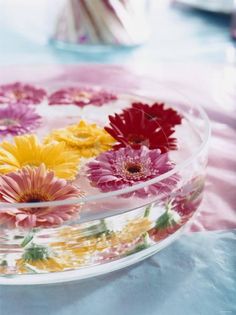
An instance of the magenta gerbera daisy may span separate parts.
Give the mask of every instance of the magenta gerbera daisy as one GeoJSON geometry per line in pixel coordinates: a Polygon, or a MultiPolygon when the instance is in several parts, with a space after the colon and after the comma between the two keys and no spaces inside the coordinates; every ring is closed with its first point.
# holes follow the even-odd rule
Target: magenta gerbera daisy
{"type": "Polygon", "coordinates": [[[135,108],[131,108],[123,111],[120,115],[116,114],[113,116],[109,116],[110,123],[110,127],[105,127],[105,129],[112,137],[116,139],[118,143],[114,147],[115,150],[121,147],[131,146],[132,148],[139,149],[142,145],[146,146],[150,149],[160,149],[162,153],[164,153],[170,150],[177,149],[176,140],[172,135],[174,132],[174,130],[168,127],[163,128],[154,120],[148,120],[145,115],[145,112],[137,110],[135,108]]]}
{"type": "Polygon", "coordinates": [[[14,135],[19,135],[27,133],[32,131],[38,127],[39,127],[41,118],[35,111],[35,110],[25,105],[17,106],[11,104],[6,107],[2,108],[0,108],[0,136],[5,136],[9,134],[14,135]]]}
{"type": "Polygon", "coordinates": [[[19,104],[17,103],[30,105],[31,104],[37,104],[41,103],[46,96],[46,92],[43,89],[34,87],[34,86],[27,84],[25,84],[18,82],[15,83],[3,85],[0,86],[0,103],[11,104],[19,104]]]}
{"type": "Polygon", "coordinates": [[[182,118],[182,116],[175,110],[171,108],[165,108],[165,104],[163,103],[155,103],[151,105],[140,103],[133,103],[132,106],[133,109],[144,112],[145,115],[144,115],[146,119],[155,121],[162,129],[171,128],[175,127],[177,125],[181,124],[182,118]]]}
{"type": "Polygon", "coordinates": [[[60,105],[73,104],[78,106],[81,107],[91,104],[99,106],[116,99],[118,98],[113,94],[103,90],[96,90],[89,88],[72,87],[68,87],[57,91],[52,94],[49,98],[49,104],[52,105],[60,105]]]}
{"type": "MultiPolygon", "coordinates": [[[[68,184],[66,180],[55,178],[54,172],[46,170],[44,163],[37,168],[26,167],[19,171],[0,177],[0,201],[5,203],[36,203],[48,201],[67,200],[73,198],[77,198],[81,196],[81,191],[73,185],[68,184]]],[[[27,228],[40,227],[48,227],[57,226],[70,219],[78,215],[80,208],[78,205],[66,205],[62,206],[29,208],[29,207],[17,209],[18,208],[7,208],[7,204],[6,204],[5,208],[0,210],[0,224],[2,224],[12,228],[19,227],[27,228]]]]}
{"type": "MultiPolygon", "coordinates": [[[[92,186],[98,187],[103,192],[112,191],[132,186],[135,184],[141,183],[156,177],[167,172],[173,168],[173,164],[168,159],[167,154],[161,154],[160,150],[149,150],[147,147],[143,146],[139,149],[133,149],[129,147],[108,151],[99,155],[96,159],[88,164],[88,178],[90,179],[92,186]]],[[[176,176],[172,176],[159,182],[134,191],[132,194],[142,198],[151,195],[165,194],[171,191],[179,178],[176,176]]]]}

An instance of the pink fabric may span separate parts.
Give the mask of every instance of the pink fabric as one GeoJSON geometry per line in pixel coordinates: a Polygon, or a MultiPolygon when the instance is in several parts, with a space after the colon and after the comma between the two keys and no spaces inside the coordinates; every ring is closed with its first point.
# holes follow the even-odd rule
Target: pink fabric
{"type": "Polygon", "coordinates": [[[90,83],[104,85],[112,83],[116,88],[120,88],[124,90],[137,90],[140,92],[146,88],[155,87],[156,80],[168,86],[170,90],[183,91],[185,95],[195,102],[204,107],[210,117],[212,129],[212,136],[209,154],[209,159],[208,174],[204,200],[201,205],[199,214],[191,228],[191,231],[208,230],[218,230],[236,228],[236,68],[231,67],[215,66],[205,64],[201,66],[176,64],[177,65],[165,65],[165,64],[148,67],[141,64],[130,69],[125,69],[119,66],[103,65],[78,65],[64,66],[60,65],[50,66],[25,67],[23,66],[2,68],[0,72],[0,83],[5,83],[19,80],[38,84],[43,83],[61,81],[76,81],[89,84],[90,83]],[[147,73],[152,79],[147,80],[143,74],[143,72],[147,73]]]}

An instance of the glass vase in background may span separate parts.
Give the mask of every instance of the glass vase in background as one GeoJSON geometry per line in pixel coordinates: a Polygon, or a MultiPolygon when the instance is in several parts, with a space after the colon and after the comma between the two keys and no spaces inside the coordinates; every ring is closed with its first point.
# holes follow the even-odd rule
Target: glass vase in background
{"type": "Polygon", "coordinates": [[[52,42],[61,48],[76,50],[92,48],[101,48],[108,47],[112,48],[125,47],[134,47],[143,43],[148,39],[150,31],[148,14],[149,10],[149,0],[96,0],[92,1],[82,0],[67,0],[55,24],[55,29],[52,38],[52,42]]]}

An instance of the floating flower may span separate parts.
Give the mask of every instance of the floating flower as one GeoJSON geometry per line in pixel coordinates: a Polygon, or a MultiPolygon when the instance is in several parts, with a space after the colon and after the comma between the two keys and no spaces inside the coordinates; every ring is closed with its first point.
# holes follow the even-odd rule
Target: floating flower
{"type": "MultiPolygon", "coordinates": [[[[0,198],[1,202],[10,203],[37,203],[51,201],[66,200],[80,197],[81,193],[79,189],[72,185],[68,184],[66,180],[55,178],[54,172],[46,170],[44,163],[37,168],[26,167],[19,171],[0,177],[0,198]]],[[[76,205],[53,206],[30,208],[31,207],[21,208],[11,208],[7,209],[7,204],[4,209],[0,211],[0,223],[9,227],[21,227],[25,228],[44,227],[49,227],[61,225],[65,221],[69,220],[76,216],[80,210],[80,206],[76,205]]]]}
{"type": "Polygon", "coordinates": [[[123,236],[127,236],[121,232],[121,236],[118,232],[113,234],[118,234],[112,237],[112,242],[111,247],[107,248],[107,250],[100,253],[99,256],[98,261],[108,261],[116,259],[119,257],[131,255],[137,252],[141,251],[145,249],[149,246],[146,235],[147,235],[146,231],[143,233],[139,234],[136,238],[132,238],[132,234],[123,240],[119,238],[123,236]]]}
{"type": "Polygon", "coordinates": [[[151,105],[140,103],[133,103],[131,107],[137,111],[143,111],[145,115],[144,115],[147,120],[152,120],[156,122],[162,129],[175,127],[177,125],[181,124],[182,118],[182,116],[175,110],[171,108],[165,108],[165,104],[163,103],[155,103],[151,105]]]}
{"type": "Polygon", "coordinates": [[[42,272],[55,272],[62,271],[71,267],[71,265],[69,261],[62,256],[58,257],[50,257],[48,250],[46,247],[34,244],[31,244],[31,246],[25,250],[25,251],[22,258],[18,259],[16,262],[17,269],[19,273],[42,272]]]}
{"type": "Polygon", "coordinates": [[[17,83],[2,85],[0,87],[0,103],[15,104],[21,103],[22,104],[38,104],[42,102],[46,95],[46,93],[43,89],[37,88],[31,85],[18,82],[15,82],[17,83]]]}
{"type": "Polygon", "coordinates": [[[11,104],[4,108],[0,108],[0,136],[5,136],[9,134],[14,135],[18,135],[30,132],[35,129],[40,125],[40,118],[41,118],[34,110],[29,107],[24,105],[20,106],[16,106],[11,104]]]}
{"type": "Polygon", "coordinates": [[[53,243],[50,244],[54,251],[66,253],[69,257],[69,255],[73,255],[76,259],[77,262],[83,262],[87,259],[89,260],[91,258],[90,256],[95,254],[96,252],[105,250],[106,249],[110,246],[110,243],[105,234],[101,234],[100,236],[94,237],[96,236],[90,237],[85,237],[77,239],[70,238],[65,241],[61,241],[53,243]]]}
{"type": "MultiPolygon", "coordinates": [[[[99,188],[103,192],[113,191],[134,185],[149,180],[167,172],[173,168],[173,164],[168,159],[167,154],[161,154],[159,150],[150,150],[144,146],[136,150],[129,147],[123,148],[116,151],[112,150],[101,154],[93,161],[88,164],[88,176],[92,185],[99,188]]],[[[132,192],[131,194],[142,198],[151,195],[163,194],[170,192],[177,181],[177,176],[172,176],[155,184],[150,185],[132,192]]]]}
{"type": "Polygon", "coordinates": [[[64,271],[64,270],[72,268],[72,264],[68,263],[68,260],[64,261],[61,257],[54,257],[52,258],[40,259],[36,260],[32,260],[28,261],[22,258],[17,260],[16,263],[18,273],[23,274],[28,273],[53,272],[57,272],[64,271]]]}
{"type": "Polygon", "coordinates": [[[0,260],[0,275],[3,274],[7,274],[8,272],[8,264],[6,260],[0,260]]]}
{"type": "Polygon", "coordinates": [[[110,127],[103,128],[114,138],[118,141],[118,144],[114,146],[114,149],[130,146],[136,149],[140,148],[142,145],[146,146],[150,149],[160,149],[162,153],[164,153],[170,150],[173,150],[177,148],[176,143],[176,139],[170,136],[175,132],[170,127],[164,129],[154,120],[148,120],[145,116],[145,112],[137,110],[135,108],[131,108],[127,110],[124,110],[121,115],[115,114],[115,116],[109,116],[110,123],[110,127]]]}
{"type": "Polygon", "coordinates": [[[129,221],[120,231],[114,232],[108,231],[95,236],[85,237],[80,225],[72,227],[67,226],[57,234],[58,241],[54,243],[51,243],[49,248],[31,243],[31,245],[26,247],[22,258],[18,259],[16,264],[20,273],[35,272],[40,272],[45,271],[50,272],[59,271],[76,268],[90,264],[92,259],[93,262],[109,261],[120,256],[125,256],[143,249],[149,246],[145,240],[145,236],[150,229],[152,225],[148,218],[144,218],[139,218],[129,221]]]}
{"type": "Polygon", "coordinates": [[[53,170],[56,176],[60,178],[70,179],[74,179],[76,177],[78,170],[78,155],[74,152],[72,152],[66,148],[65,144],[63,143],[40,144],[36,136],[34,135],[25,135],[23,136],[18,136],[14,137],[14,143],[3,141],[0,145],[0,174],[5,174],[16,171],[26,166],[40,166],[43,162],[48,170],[53,170]]]}
{"type": "Polygon", "coordinates": [[[143,237],[143,236],[151,227],[151,221],[147,218],[137,218],[127,223],[120,231],[114,232],[108,230],[95,236],[95,235],[88,237],[84,237],[84,233],[81,226],[73,227],[68,226],[61,230],[58,235],[59,241],[55,243],[50,244],[54,252],[63,253],[68,257],[71,255],[77,263],[82,264],[86,262],[91,262],[91,256],[94,261],[108,260],[130,252],[130,250],[134,249],[139,242],[143,237]]]}
{"type": "Polygon", "coordinates": [[[132,242],[138,238],[143,234],[148,231],[151,227],[151,222],[147,217],[142,217],[129,221],[120,231],[114,232],[109,231],[111,230],[106,230],[96,234],[96,232],[89,237],[84,237],[84,232],[82,226],[67,226],[60,230],[57,237],[62,238],[63,242],[52,243],[51,246],[56,247],[62,247],[62,249],[69,249],[78,248],[79,251],[83,252],[87,251],[91,252],[100,251],[109,247],[118,245],[121,243],[127,243],[132,242]]]}
{"type": "Polygon", "coordinates": [[[117,237],[121,243],[127,243],[135,241],[138,239],[148,231],[151,227],[151,222],[148,218],[144,217],[142,217],[134,220],[132,220],[128,223],[125,226],[118,235],[117,237]]]}
{"type": "Polygon", "coordinates": [[[153,241],[157,242],[164,239],[175,232],[181,227],[181,223],[182,223],[179,219],[179,218],[178,214],[170,209],[168,209],[158,218],[155,225],[148,233],[150,237],[153,241]]]}
{"type": "Polygon", "coordinates": [[[152,229],[148,231],[148,233],[150,237],[153,241],[157,242],[166,238],[170,235],[174,233],[183,226],[183,225],[186,221],[181,218],[177,212],[173,210],[173,200],[165,205],[165,212],[156,220],[155,225],[152,229]]]}
{"type": "Polygon", "coordinates": [[[184,222],[180,222],[182,223],[177,223],[169,226],[164,229],[152,228],[148,233],[150,238],[155,242],[159,242],[159,241],[163,240],[169,236],[173,234],[180,229],[184,222]]]}
{"type": "Polygon", "coordinates": [[[10,265],[9,267],[7,260],[4,259],[0,261],[0,275],[9,275],[16,274],[16,270],[15,266],[10,265]]]}
{"type": "Polygon", "coordinates": [[[73,104],[78,106],[81,107],[91,104],[95,105],[100,106],[104,104],[117,99],[118,98],[114,95],[108,92],[101,90],[100,91],[94,90],[90,88],[70,87],[68,88],[62,89],[55,92],[49,97],[49,104],[52,105],[58,105],[73,104]]]}
{"type": "Polygon", "coordinates": [[[79,156],[87,158],[91,157],[96,156],[101,152],[109,150],[115,142],[115,141],[104,129],[99,127],[95,124],[89,124],[81,120],[78,124],[72,125],[64,129],[55,130],[46,138],[45,142],[50,143],[54,141],[61,142],[65,143],[66,147],[76,152],[79,156]]]}

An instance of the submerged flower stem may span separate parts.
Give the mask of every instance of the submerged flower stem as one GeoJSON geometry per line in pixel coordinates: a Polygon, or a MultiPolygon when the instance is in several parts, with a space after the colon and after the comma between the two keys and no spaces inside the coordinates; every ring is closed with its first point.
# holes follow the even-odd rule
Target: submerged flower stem
{"type": "Polygon", "coordinates": [[[100,223],[101,225],[102,231],[105,232],[108,230],[105,220],[106,219],[101,219],[100,223]]]}
{"type": "Polygon", "coordinates": [[[171,200],[164,205],[166,212],[168,212],[172,209],[173,205],[172,206],[173,200],[171,200]]]}
{"type": "Polygon", "coordinates": [[[108,227],[107,227],[105,219],[101,219],[99,222],[99,224],[94,226],[90,226],[88,229],[92,236],[93,235],[95,237],[99,237],[100,235],[109,233],[108,227]]]}
{"type": "Polygon", "coordinates": [[[134,254],[143,250],[147,248],[148,248],[149,244],[148,243],[148,233],[144,233],[142,237],[143,238],[143,242],[139,244],[136,246],[135,247],[135,248],[127,252],[126,255],[127,256],[134,254]]]}
{"type": "Polygon", "coordinates": [[[164,229],[174,225],[177,223],[174,218],[172,213],[168,211],[165,211],[158,219],[156,222],[155,228],[158,229],[164,229]]]}
{"type": "Polygon", "coordinates": [[[155,227],[157,229],[164,229],[174,225],[177,223],[175,219],[172,210],[171,212],[172,206],[172,199],[171,201],[166,203],[165,206],[165,212],[157,219],[155,227]]]}
{"type": "Polygon", "coordinates": [[[36,268],[32,268],[32,266],[27,263],[26,262],[25,267],[28,272],[36,274],[39,273],[39,272],[34,269],[36,268]]]}
{"type": "Polygon", "coordinates": [[[149,217],[151,209],[153,208],[154,204],[153,203],[149,204],[146,208],[144,213],[144,217],[149,217]]]}
{"type": "Polygon", "coordinates": [[[37,229],[32,229],[24,238],[20,245],[22,246],[20,247],[25,247],[33,240],[36,230],[37,229]]]}

